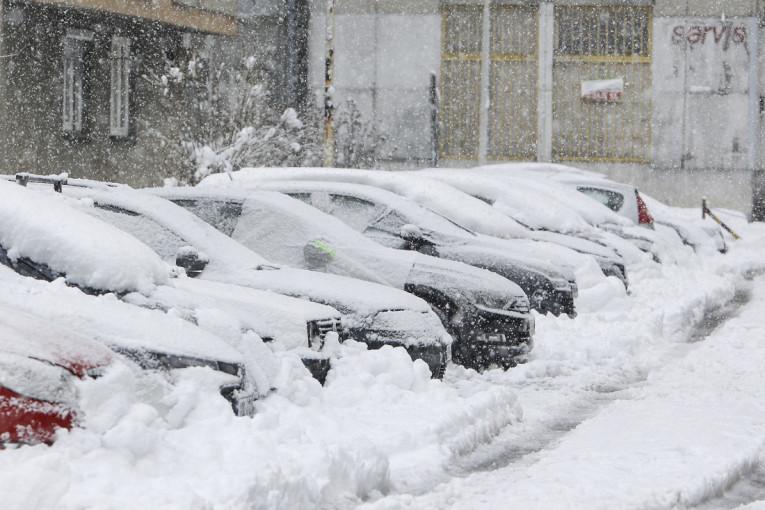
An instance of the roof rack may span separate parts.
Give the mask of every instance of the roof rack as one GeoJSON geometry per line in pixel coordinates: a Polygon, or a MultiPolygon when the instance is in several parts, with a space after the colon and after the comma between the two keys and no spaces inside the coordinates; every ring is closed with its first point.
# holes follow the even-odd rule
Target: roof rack
{"type": "Polygon", "coordinates": [[[26,173],[17,173],[15,176],[16,182],[22,186],[26,187],[29,182],[36,183],[46,183],[53,184],[54,191],[61,193],[63,185],[67,184],[69,174],[63,173],[57,176],[44,176],[26,173]]]}
{"type": "MultiPolygon", "coordinates": [[[[29,183],[35,183],[52,184],[55,191],[61,193],[64,185],[68,186],[84,188],[106,189],[111,188],[119,188],[125,186],[121,184],[97,181],[85,179],[69,178],[67,173],[63,173],[58,175],[50,175],[46,176],[27,173],[15,173],[15,181],[20,185],[25,186],[29,183]]],[[[14,180],[13,176],[0,175],[0,179],[14,180]]]]}

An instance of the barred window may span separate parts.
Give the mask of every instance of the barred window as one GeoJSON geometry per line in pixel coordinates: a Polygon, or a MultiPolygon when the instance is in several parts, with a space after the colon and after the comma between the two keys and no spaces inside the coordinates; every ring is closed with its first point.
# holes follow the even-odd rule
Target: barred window
{"type": "Polygon", "coordinates": [[[112,40],[110,60],[111,76],[110,107],[110,133],[112,137],[122,138],[130,136],[130,72],[131,68],[130,49],[130,39],[125,37],[113,36],[112,40]]]}
{"type": "Polygon", "coordinates": [[[625,56],[647,56],[650,52],[650,28],[651,18],[649,9],[638,7],[618,7],[609,9],[593,7],[557,7],[555,11],[556,19],[556,55],[625,56]]]}

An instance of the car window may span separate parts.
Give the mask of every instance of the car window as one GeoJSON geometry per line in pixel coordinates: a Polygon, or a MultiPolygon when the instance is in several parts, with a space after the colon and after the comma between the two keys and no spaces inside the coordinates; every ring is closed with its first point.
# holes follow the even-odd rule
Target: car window
{"type": "Polygon", "coordinates": [[[332,194],[329,198],[330,214],[340,219],[355,230],[362,232],[370,225],[378,214],[381,208],[375,204],[365,200],[350,196],[332,194]]]}
{"type": "Polygon", "coordinates": [[[403,226],[411,222],[399,212],[391,209],[387,214],[375,221],[374,224],[369,227],[368,231],[375,231],[384,232],[398,236],[403,226]]]}
{"type": "Polygon", "coordinates": [[[617,213],[622,207],[624,203],[624,196],[620,193],[613,191],[589,187],[577,187],[578,190],[596,200],[617,213]]]}
{"type": "Polygon", "coordinates": [[[211,225],[228,236],[231,236],[235,229],[242,211],[242,204],[237,202],[208,199],[201,198],[199,199],[181,199],[173,200],[174,203],[194,214],[207,223],[211,225]]]}
{"type": "Polygon", "coordinates": [[[96,203],[96,217],[132,235],[155,251],[162,259],[174,265],[179,248],[190,245],[179,236],[152,219],[128,210],[104,204],[96,203]]]}

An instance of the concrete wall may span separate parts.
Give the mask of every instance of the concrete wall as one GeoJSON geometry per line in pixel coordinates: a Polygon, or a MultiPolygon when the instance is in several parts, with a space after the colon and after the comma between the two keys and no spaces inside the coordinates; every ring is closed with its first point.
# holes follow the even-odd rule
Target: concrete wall
{"type": "MultiPolygon", "coordinates": [[[[440,9],[437,1],[362,1],[338,0],[336,5],[335,28],[335,100],[339,115],[347,105],[347,101],[352,100],[361,113],[364,120],[385,134],[386,140],[380,150],[389,160],[413,164],[429,160],[431,151],[430,111],[428,102],[431,72],[440,77],[441,48],[440,44],[441,22],[440,9]]],[[[322,3],[314,2],[311,19],[309,82],[317,104],[323,102],[326,15],[322,3]]]]}
{"type": "MultiPolygon", "coordinates": [[[[749,83],[750,55],[759,49],[750,47],[749,20],[762,13],[764,7],[759,0],[598,0],[554,0],[553,5],[647,5],[653,8],[652,59],[652,132],[651,165],[594,164],[585,165],[644,186],[656,196],[690,206],[703,194],[724,206],[739,207],[749,203],[749,126],[747,120],[750,106],[749,83]],[[678,184],[675,201],[666,194],[674,181],[678,184]]],[[[427,110],[427,80],[431,71],[436,71],[440,82],[441,3],[482,4],[482,0],[423,0],[413,1],[383,0],[336,0],[336,27],[335,48],[336,70],[336,105],[352,98],[366,118],[375,123],[389,136],[391,158],[381,166],[426,165],[430,140],[427,110]]],[[[310,84],[319,105],[323,94],[324,66],[325,1],[315,0],[312,4],[310,84]]],[[[765,167],[765,144],[762,139],[762,119],[755,127],[758,144],[757,165],[765,167]]],[[[759,65],[759,84],[765,83],[765,65],[759,65]]],[[[495,1],[499,3],[540,4],[536,1],[495,1]]],[[[762,85],[758,85],[758,95],[763,95],[762,85]]]]}

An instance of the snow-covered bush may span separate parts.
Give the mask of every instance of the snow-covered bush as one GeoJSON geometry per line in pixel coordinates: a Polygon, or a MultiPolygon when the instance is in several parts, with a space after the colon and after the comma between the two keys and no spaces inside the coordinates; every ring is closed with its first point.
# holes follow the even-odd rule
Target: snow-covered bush
{"type": "Polygon", "coordinates": [[[145,70],[143,77],[160,90],[166,100],[160,103],[167,121],[176,127],[173,137],[157,133],[163,146],[168,147],[170,155],[164,176],[182,184],[195,184],[209,174],[234,171],[246,166],[292,166],[315,165],[320,157],[319,117],[308,112],[301,120],[294,108],[279,109],[270,95],[268,70],[253,56],[246,56],[233,63],[224,58],[214,58],[206,51],[189,50],[183,58],[165,59],[162,65],[145,70]]]}

